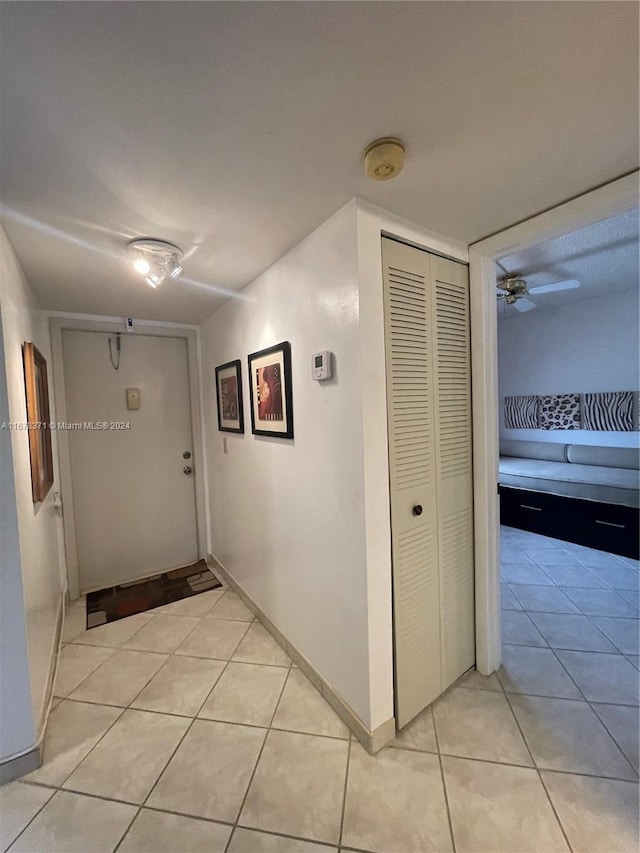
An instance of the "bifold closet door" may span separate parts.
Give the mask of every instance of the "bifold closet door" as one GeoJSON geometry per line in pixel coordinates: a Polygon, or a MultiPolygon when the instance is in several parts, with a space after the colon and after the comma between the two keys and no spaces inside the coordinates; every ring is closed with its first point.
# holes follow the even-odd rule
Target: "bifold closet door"
{"type": "Polygon", "coordinates": [[[382,239],[390,474],[394,616],[394,649],[396,722],[401,729],[474,662],[474,610],[471,493],[471,455],[468,268],[387,238],[382,239]]]}

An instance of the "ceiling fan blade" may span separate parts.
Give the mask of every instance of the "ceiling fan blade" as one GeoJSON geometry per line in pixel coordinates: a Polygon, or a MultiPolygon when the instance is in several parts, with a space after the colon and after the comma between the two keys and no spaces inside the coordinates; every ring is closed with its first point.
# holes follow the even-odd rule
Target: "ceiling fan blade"
{"type": "Polygon", "coordinates": [[[526,298],[519,298],[514,304],[515,309],[522,313],[526,312],[535,308],[536,304],[530,300],[526,298]]]}
{"type": "Polygon", "coordinates": [[[576,280],[565,280],[545,285],[531,287],[527,290],[531,294],[538,294],[550,292],[554,292],[578,288],[580,286],[580,282],[576,280]]]}

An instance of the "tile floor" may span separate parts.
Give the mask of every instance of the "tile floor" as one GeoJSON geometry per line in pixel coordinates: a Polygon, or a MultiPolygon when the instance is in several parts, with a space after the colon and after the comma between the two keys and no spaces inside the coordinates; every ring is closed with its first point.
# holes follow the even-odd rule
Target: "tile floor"
{"type": "Polygon", "coordinates": [[[105,851],[163,853],[319,853],[337,849],[395,853],[434,851],[524,853],[636,851],[638,844],[638,563],[509,529],[503,529],[503,589],[504,667],[489,679],[471,671],[403,731],[392,746],[372,757],[366,753],[323,699],[232,591],[224,588],[85,632],[83,601],[69,607],[42,769],[0,789],[0,849],[33,853],[105,851]]]}

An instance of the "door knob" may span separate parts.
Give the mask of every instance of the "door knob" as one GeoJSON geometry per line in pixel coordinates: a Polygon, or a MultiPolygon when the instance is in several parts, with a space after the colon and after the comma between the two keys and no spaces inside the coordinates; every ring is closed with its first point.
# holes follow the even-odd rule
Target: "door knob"
{"type": "Polygon", "coordinates": [[[183,459],[187,460],[191,458],[191,453],[188,451],[184,451],[182,455],[183,459]]]}
{"type": "Polygon", "coordinates": [[[422,514],[423,510],[422,506],[418,504],[414,506],[412,510],[412,514],[415,516],[419,516],[422,514]]]}
{"type": "Polygon", "coordinates": [[[192,467],[190,466],[184,466],[183,471],[184,474],[186,475],[190,475],[192,472],[192,467]]]}

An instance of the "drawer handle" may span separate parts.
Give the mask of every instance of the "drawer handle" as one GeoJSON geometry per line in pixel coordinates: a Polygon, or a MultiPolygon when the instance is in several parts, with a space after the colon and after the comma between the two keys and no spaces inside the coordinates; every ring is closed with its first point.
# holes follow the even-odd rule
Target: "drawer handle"
{"type": "Polygon", "coordinates": [[[523,508],[535,511],[542,512],[542,508],[524,504],[520,504],[521,508],[523,508]]]}
{"type": "Polygon", "coordinates": [[[625,529],[626,525],[624,524],[614,523],[596,519],[596,523],[599,524],[607,526],[621,529],[625,529]]]}

